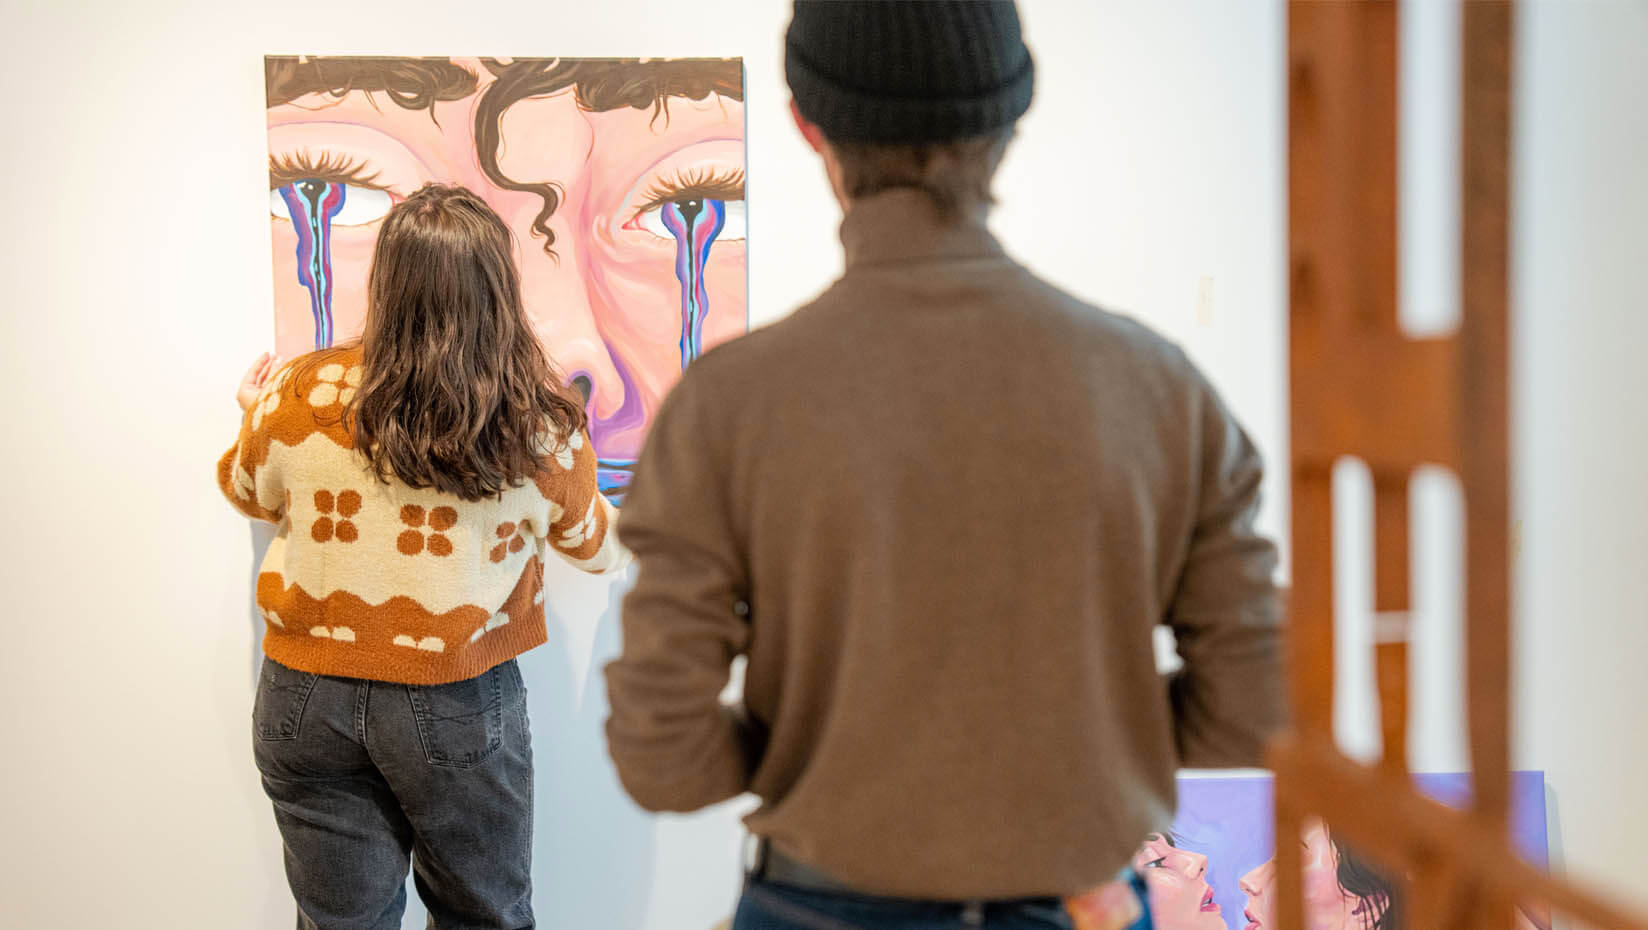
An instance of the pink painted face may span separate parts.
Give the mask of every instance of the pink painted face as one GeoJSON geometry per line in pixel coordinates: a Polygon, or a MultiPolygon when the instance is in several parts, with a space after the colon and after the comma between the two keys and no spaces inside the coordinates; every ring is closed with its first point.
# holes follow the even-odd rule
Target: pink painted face
{"type": "MultiPolygon", "coordinates": [[[[1308,930],[1359,930],[1363,925],[1363,915],[1368,903],[1344,890],[1340,885],[1338,875],[1340,856],[1322,820],[1312,819],[1306,823],[1301,839],[1303,909],[1308,930]]],[[[1277,926],[1276,864],[1273,858],[1243,876],[1239,884],[1247,898],[1245,930],[1268,930],[1277,926]]]]}
{"type": "Polygon", "coordinates": [[[1247,922],[1243,930],[1273,930],[1277,926],[1275,888],[1276,866],[1273,858],[1255,868],[1242,877],[1239,884],[1246,898],[1244,917],[1247,922]]]}
{"type": "Polygon", "coordinates": [[[1360,930],[1371,925],[1384,911],[1386,900],[1383,895],[1363,897],[1346,890],[1340,882],[1341,855],[1322,820],[1312,819],[1306,823],[1302,837],[1303,873],[1302,877],[1303,903],[1307,930],[1360,930]]]}
{"type": "Polygon", "coordinates": [[[1339,856],[1322,821],[1313,819],[1306,823],[1302,836],[1303,852],[1303,868],[1302,885],[1307,926],[1313,930],[1337,930],[1341,927],[1349,927],[1347,897],[1340,886],[1337,875],[1339,856]]]}
{"type": "MultiPolygon", "coordinates": [[[[501,108],[482,101],[499,77],[482,61],[455,59],[475,79],[425,101],[397,87],[402,103],[383,90],[309,91],[268,109],[277,352],[285,358],[360,335],[366,311],[367,277],[379,221],[392,204],[430,181],[461,184],[481,195],[513,229],[526,310],[553,363],[588,400],[592,432],[608,493],[620,494],[658,404],[698,353],[747,331],[743,104],[724,78],[738,63],[707,63],[722,79],[721,93],[683,85],[680,71],[660,79],[652,92],[645,63],[545,93],[520,95],[501,108]],[[535,225],[547,205],[541,185],[552,185],[556,202],[547,222],[553,255],[535,225]],[[477,113],[499,129],[496,142],[477,141],[477,113]],[[649,89],[633,98],[610,99],[639,85],[649,89]]],[[[567,62],[572,66],[621,67],[611,62],[567,62]]]]}
{"type": "Polygon", "coordinates": [[[1175,847],[1161,834],[1152,834],[1135,856],[1133,866],[1145,879],[1154,926],[1162,930],[1226,930],[1219,906],[1213,902],[1213,890],[1205,879],[1207,860],[1205,856],[1175,847]]]}

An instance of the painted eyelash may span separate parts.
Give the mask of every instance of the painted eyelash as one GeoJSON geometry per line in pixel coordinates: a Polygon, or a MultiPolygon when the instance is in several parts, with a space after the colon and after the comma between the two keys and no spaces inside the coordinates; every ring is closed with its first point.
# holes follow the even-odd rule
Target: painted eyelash
{"type": "Polygon", "coordinates": [[[673,201],[712,199],[727,201],[744,199],[745,172],[741,169],[730,169],[709,168],[684,171],[672,178],[655,182],[643,195],[645,200],[636,211],[637,216],[673,201]]]}
{"type": "Polygon", "coordinates": [[[305,179],[314,179],[336,184],[350,184],[380,190],[388,190],[376,182],[379,172],[366,173],[366,164],[345,155],[323,150],[317,161],[307,149],[295,153],[269,157],[269,180],[271,190],[305,179]]]}

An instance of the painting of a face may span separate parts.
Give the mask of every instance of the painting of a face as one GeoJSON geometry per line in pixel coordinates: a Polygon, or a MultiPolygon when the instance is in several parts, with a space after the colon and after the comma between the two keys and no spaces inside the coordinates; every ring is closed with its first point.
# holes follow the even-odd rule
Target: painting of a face
{"type": "MultiPolygon", "coordinates": [[[[1342,887],[1338,876],[1341,854],[1321,820],[1313,818],[1306,822],[1301,839],[1303,909],[1308,930],[1353,930],[1374,924],[1374,918],[1385,911],[1388,897],[1364,897],[1353,894],[1342,887]]],[[[1277,926],[1276,867],[1272,858],[1241,877],[1240,886],[1247,900],[1246,930],[1263,930],[1277,926]]]]}
{"type": "Polygon", "coordinates": [[[1311,927],[1323,930],[1335,930],[1348,925],[1347,916],[1351,908],[1347,895],[1340,887],[1336,874],[1340,858],[1321,820],[1310,819],[1306,824],[1302,839],[1303,878],[1302,884],[1307,922],[1311,927]]]}
{"type": "MultiPolygon", "coordinates": [[[[1162,906],[1158,926],[1201,926],[1202,911],[1191,907],[1210,885],[1222,920],[1205,924],[1209,930],[1276,930],[1282,897],[1275,855],[1273,780],[1267,776],[1210,776],[1185,774],[1178,777],[1178,808],[1169,834],[1152,834],[1132,862],[1150,887],[1152,904],[1162,906]]],[[[1303,925],[1306,930],[1395,930],[1405,926],[1400,898],[1402,872],[1361,858],[1319,818],[1307,818],[1293,842],[1298,856],[1303,925]]],[[[1522,857],[1540,868],[1547,864],[1546,787],[1542,772],[1516,772],[1512,776],[1511,834],[1522,857]]],[[[1414,774],[1414,787],[1427,796],[1448,806],[1465,806],[1472,796],[1471,776],[1457,773],[1414,774]]],[[[1549,915],[1530,912],[1518,917],[1529,925],[1549,927],[1549,915]]]]}
{"type": "Polygon", "coordinates": [[[1225,930],[1221,909],[1214,901],[1213,889],[1206,880],[1208,861],[1206,856],[1176,847],[1168,838],[1160,834],[1151,834],[1135,856],[1133,866],[1145,879],[1154,925],[1162,930],[1225,930]]]}
{"type": "Polygon", "coordinates": [[[367,278],[379,220],[394,203],[429,181],[462,184],[483,197],[513,229],[526,309],[548,355],[587,404],[605,492],[618,499],[660,400],[699,353],[747,330],[744,177],[743,71],[740,61],[701,59],[444,59],[271,57],[265,60],[277,353],[287,358],[360,335],[366,311],[367,278]]]}
{"type": "Polygon", "coordinates": [[[1239,886],[1247,899],[1243,917],[1247,921],[1244,930],[1273,930],[1277,926],[1276,875],[1275,860],[1271,859],[1257,866],[1242,877],[1239,886]]]}

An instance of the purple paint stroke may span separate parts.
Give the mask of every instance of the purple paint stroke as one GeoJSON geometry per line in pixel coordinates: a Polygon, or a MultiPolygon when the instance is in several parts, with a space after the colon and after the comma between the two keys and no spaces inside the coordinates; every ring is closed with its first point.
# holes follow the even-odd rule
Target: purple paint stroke
{"type": "Polygon", "coordinates": [[[725,223],[725,203],[718,199],[667,202],[660,210],[660,219],[677,241],[676,273],[682,287],[681,310],[682,314],[681,363],[683,370],[702,353],[702,335],[703,323],[709,309],[704,273],[711,247],[725,223]]]}
{"type": "Polygon", "coordinates": [[[297,239],[296,256],[298,281],[309,291],[315,328],[314,347],[320,349],[332,345],[334,336],[331,307],[333,287],[330,241],[332,222],[344,206],[346,186],[315,179],[305,179],[280,187],[280,194],[287,207],[297,239]]]}
{"type": "Polygon", "coordinates": [[[595,448],[601,477],[602,491],[615,505],[620,504],[636,460],[632,457],[616,457],[604,451],[608,436],[638,427],[645,423],[646,413],[629,367],[611,345],[606,345],[607,354],[618,377],[623,393],[623,400],[618,410],[608,417],[602,418],[594,414],[596,397],[592,378],[588,372],[580,371],[574,372],[568,382],[580,376],[590,378],[592,386],[588,408],[591,412],[589,428],[591,440],[595,448]]]}

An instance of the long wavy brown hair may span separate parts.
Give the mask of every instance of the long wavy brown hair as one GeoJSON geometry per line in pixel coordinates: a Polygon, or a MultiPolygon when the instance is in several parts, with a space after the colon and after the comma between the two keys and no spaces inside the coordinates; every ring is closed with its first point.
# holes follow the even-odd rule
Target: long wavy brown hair
{"type": "Polygon", "coordinates": [[[588,424],[584,409],[564,392],[561,376],[543,350],[525,315],[509,229],[485,201],[463,187],[429,184],[395,206],[383,218],[368,279],[368,306],[362,340],[364,379],[347,413],[358,447],[381,480],[396,479],[415,488],[432,488],[472,501],[495,496],[537,472],[547,432],[551,449],[588,424]]]}

